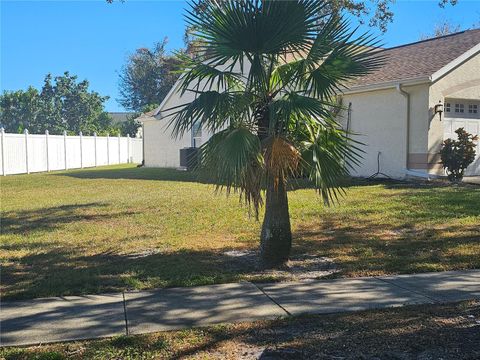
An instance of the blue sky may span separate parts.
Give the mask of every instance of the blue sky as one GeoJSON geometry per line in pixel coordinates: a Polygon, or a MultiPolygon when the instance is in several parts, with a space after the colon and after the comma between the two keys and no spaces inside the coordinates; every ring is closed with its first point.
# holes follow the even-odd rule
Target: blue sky
{"type": "MultiPolygon", "coordinates": [[[[0,0],[1,21],[0,72],[0,90],[26,89],[30,85],[40,88],[45,74],[61,75],[66,70],[90,81],[90,87],[101,94],[111,96],[106,105],[107,111],[119,111],[123,110],[116,100],[118,96],[118,74],[129,53],[140,47],[150,47],[155,42],[168,36],[170,49],[182,47],[184,27],[183,12],[185,1],[140,1],[130,0],[108,4],[104,0],[66,1],[10,1],[0,0]]],[[[397,1],[392,7],[395,17],[386,34],[381,35],[386,46],[393,46],[418,40],[421,34],[429,33],[436,23],[448,21],[467,29],[476,23],[479,28],[480,16],[480,0],[459,0],[456,6],[447,6],[444,10],[437,6],[438,1],[397,1]]]]}

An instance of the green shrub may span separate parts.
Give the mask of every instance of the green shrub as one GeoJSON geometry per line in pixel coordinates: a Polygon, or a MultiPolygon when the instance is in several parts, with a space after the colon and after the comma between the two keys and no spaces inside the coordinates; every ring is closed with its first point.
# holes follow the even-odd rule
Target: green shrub
{"type": "Polygon", "coordinates": [[[458,182],[462,180],[465,169],[475,160],[475,150],[476,144],[474,143],[478,140],[478,136],[475,136],[465,131],[464,128],[460,128],[455,131],[458,137],[458,140],[454,140],[450,138],[444,141],[440,152],[442,165],[447,173],[448,179],[453,182],[458,182]]]}

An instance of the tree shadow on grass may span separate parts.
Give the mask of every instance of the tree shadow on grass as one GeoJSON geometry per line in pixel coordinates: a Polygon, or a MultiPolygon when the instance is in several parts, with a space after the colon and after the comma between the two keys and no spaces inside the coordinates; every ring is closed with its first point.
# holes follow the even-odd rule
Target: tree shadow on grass
{"type": "Polygon", "coordinates": [[[157,168],[142,167],[138,168],[120,168],[106,169],[98,168],[90,170],[83,170],[64,172],[53,174],[56,176],[64,176],[82,179],[112,179],[116,180],[120,179],[129,180],[142,180],[165,181],[192,182],[196,182],[206,184],[213,184],[207,174],[189,171],[178,170],[171,168],[157,168]]]}
{"type": "MultiPolygon", "coordinates": [[[[138,254],[125,254],[109,251],[92,255],[83,255],[81,250],[65,246],[47,248],[42,244],[32,242],[7,245],[11,252],[28,250],[28,254],[2,265],[2,284],[6,298],[13,299],[40,297],[59,295],[75,295],[122,291],[126,289],[141,289],[182,286],[191,286],[239,281],[247,278],[254,281],[283,280],[282,274],[272,278],[259,270],[255,263],[235,259],[225,253],[228,248],[202,251],[189,249],[159,252],[152,251],[138,254]]],[[[344,276],[372,275],[476,268],[480,268],[480,259],[475,252],[462,252],[457,249],[479,246],[474,226],[464,227],[460,234],[458,226],[450,226],[443,229],[428,229],[416,232],[409,231],[401,232],[386,239],[374,234],[376,230],[383,231],[381,225],[363,222],[360,226],[344,226],[330,219],[323,222],[320,228],[299,228],[294,234],[293,257],[304,254],[332,258],[344,276]]]]}
{"type": "MultiPolygon", "coordinates": [[[[81,179],[115,179],[138,180],[172,181],[185,182],[195,182],[205,184],[216,184],[211,177],[210,173],[201,170],[197,171],[188,171],[178,170],[171,168],[160,168],[140,167],[138,168],[102,168],[75,170],[66,172],[55,173],[54,176],[66,176],[81,179]]],[[[345,187],[366,185],[366,186],[390,183],[399,183],[395,180],[381,180],[371,181],[359,178],[346,178],[340,181],[340,184],[345,187]]],[[[312,182],[306,178],[296,178],[289,181],[290,190],[305,189],[314,189],[312,182]]]]}
{"type": "Polygon", "coordinates": [[[98,221],[106,219],[117,218],[124,216],[134,214],[130,211],[122,211],[103,213],[100,211],[109,204],[98,202],[63,205],[53,207],[28,210],[10,211],[2,212],[1,227],[1,233],[5,235],[10,234],[16,234],[20,235],[34,231],[53,231],[66,224],[83,221],[98,221]]]}
{"type": "MultiPolygon", "coordinates": [[[[15,299],[61,295],[75,295],[122,291],[126,289],[133,289],[180,286],[191,286],[201,284],[209,284],[238,281],[241,275],[255,271],[255,266],[247,263],[236,266],[232,266],[231,258],[219,251],[206,251],[184,250],[146,255],[140,254],[121,254],[111,251],[93,255],[83,256],[80,251],[65,247],[57,248],[39,252],[35,251],[12,262],[7,263],[2,266],[2,286],[7,294],[4,298],[15,299]]],[[[42,245],[34,243],[9,245],[9,251],[23,250],[27,247],[40,249],[42,245]]]]}
{"type": "Polygon", "coordinates": [[[444,226],[436,228],[416,228],[414,223],[404,223],[397,228],[390,229],[383,224],[363,219],[357,223],[344,224],[341,220],[331,216],[325,216],[318,227],[300,226],[295,233],[296,251],[328,257],[334,260],[341,270],[336,276],[364,276],[449,270],[456,269],[467,269],[480,268],[480,258],[475,250],[478,246],[479,234],[478,224],[444,226]],[[462,251],[462,249],[474,249],[471,251],[462,251]]]}
{"type": "Polygon", "coordinates": [[[237,345],[232,350],[232,345],[227,347],[229,354],[235,353],[240,356],[251,348],[257,349],[262,355],[258,358],[301,359],[380,358],[384,359],[437,358],[474,358],[480,354],[477,346],[478,338],[478,330],[473,326],[466,326],[458,321],[459,314],[478,313],[478,306],[469,306],[465,312],[462,305],[430,305],[410,306],[405,308],[329,315],[311,315],[265,322],[220,328],[212,327],[201,330],[202,338],[198,345],[192,346],[169,357],[171,359],[180,359],[203,352],[214,354],[223,354],[219,350],[226,341],[237,345]]]}

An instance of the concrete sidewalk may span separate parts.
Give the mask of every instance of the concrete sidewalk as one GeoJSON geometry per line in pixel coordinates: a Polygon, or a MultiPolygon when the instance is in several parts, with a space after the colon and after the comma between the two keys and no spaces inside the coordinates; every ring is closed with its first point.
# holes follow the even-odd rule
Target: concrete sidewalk
{"type": "Polygon", "coordinates": [[[1,303],[0,322],[0,346],[23,345],[104,337],[122,334],[135,334],[176,329],[220,323],[268,319],[305,313],[329,313],[391,307],[404,305],[454,301],[469,299],[480,299],[480,270],[396,276],[291,282],[264,284],[238,283],[186,288],[176,288],[147,291],[134,291],[117,294],[86,296],[72,296],[7,302],[1,303]]]}

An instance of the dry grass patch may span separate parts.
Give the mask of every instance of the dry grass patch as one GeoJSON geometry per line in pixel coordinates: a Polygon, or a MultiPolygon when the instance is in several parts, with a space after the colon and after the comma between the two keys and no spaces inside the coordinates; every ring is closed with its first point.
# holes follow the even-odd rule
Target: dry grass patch
{"type": "Polygon", "coordinates": [[[64,343],[24,348],[13,348],[0,350],[0,355],[9,360],[50,359],[225,359],[258,359],[261,355],[276,359],[403,359],[480,359],[480,350],[478,346],[480,327],[480,302],[471,301],[453,304],[412,306],[403,308],[364,311],[355,313],[295,317],[271,321],[263,321],[215,326],[193,329],[99,340],[64,343]]]}

